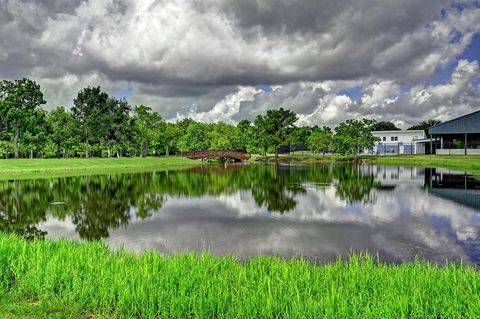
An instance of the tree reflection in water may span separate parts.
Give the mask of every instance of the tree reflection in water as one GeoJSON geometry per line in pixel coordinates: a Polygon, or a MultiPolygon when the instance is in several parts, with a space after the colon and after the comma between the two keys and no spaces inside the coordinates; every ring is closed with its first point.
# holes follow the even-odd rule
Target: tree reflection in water
{"type": "Polygon", "coordinates": [[[127,225],[132,218],[145,219],[160,211],[167,196],[184,197],[217,196],[223,194],[232,194],[239,191],[250,191],[256,204],[265,208],[271,212],[286,213],[294,209],[301,199],[300,195],[305,194],[307,185],[335,185],[338,198],[350,203],[358,202],[363,203],[374,201],[371,189],[379,186],[371,175],[362,174],[357,165],[304,165],[294,166],[260,165],[219,167],[215,166],[204,166],[187,170],[151,172],[145,173],[100,175],[0,182],[0,231],[15,233],[27,238],[42,237],[46,234],[37,226],[51,216],[63,220],[69,218],[75,226],[75,230],[82,239],[93,240],[109,237],[109,230],[127,225]]]}

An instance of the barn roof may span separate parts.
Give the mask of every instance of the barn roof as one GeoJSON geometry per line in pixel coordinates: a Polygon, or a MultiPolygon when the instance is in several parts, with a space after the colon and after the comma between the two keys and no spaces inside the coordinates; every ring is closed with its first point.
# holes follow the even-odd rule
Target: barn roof
{"type": "Polygon", "coordinates": [[[432,127],[429,130],[429,134],[453,134],[476,133],[480,133],[480,110],[475,112],[465,115],[455,119],[450,120],[432,127]]]}

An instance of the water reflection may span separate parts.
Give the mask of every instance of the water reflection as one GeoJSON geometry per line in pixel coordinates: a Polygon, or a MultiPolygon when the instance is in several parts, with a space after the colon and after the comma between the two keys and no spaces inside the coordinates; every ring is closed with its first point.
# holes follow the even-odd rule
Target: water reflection
{"type": "Polygon", "coordinates": [[[241,258],[259,254],[271,254],[289,256],[301,254],[309,258],[323,261],[335,259],[337,255],[346,255],[350,248],[378,252],[383,260],[397,262],[411,260],[417,255],[440,263],[447,258],[480,264],[479,251],[479,215],[480,183],[468,176],[441,170],[399,167],[341,165],[295,166],[251,165],[252,166],[200,167],[185,171],[106,175],[0,182],[0,230],[17,233],[29,238],[39,236],[103,239],[113,247],[125,246],[130,249],[139,250],[153,248],[166,253],[208,249],[217,254],[235,254],[241,258]]]}

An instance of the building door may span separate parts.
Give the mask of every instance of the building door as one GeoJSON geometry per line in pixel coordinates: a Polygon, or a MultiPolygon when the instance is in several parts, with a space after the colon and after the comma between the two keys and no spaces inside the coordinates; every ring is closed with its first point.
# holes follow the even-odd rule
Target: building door
{"type": "Polygon", "coordinates": [[[399,154],[404,154],[405,150],[403,143],[400,143],[399,146],[399,154]]]}

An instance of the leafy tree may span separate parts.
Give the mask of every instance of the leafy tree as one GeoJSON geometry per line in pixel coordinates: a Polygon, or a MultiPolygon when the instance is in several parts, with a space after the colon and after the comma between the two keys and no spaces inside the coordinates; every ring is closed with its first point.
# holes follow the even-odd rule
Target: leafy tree
{"type": "Polygon", "coordinates": [[[47,112],[38,108],[28,119],[24,134],[22,140],[23,143],[27,148],[29,152],[29,157],[33,158],[35,152],[42,152],[43,148],[47,141],[47,134],[48,136],[47,127],[47,112]]]}
{"type": "Polygon", "coordinates": [[[252,146],[257,150],[260,150],[266,157],[268,147],[272,144],[271,141],[272,138],[270,134],[269,136],[267,124],[265,117],[261,115],[259,115],[255,118],[253,132],[254,138],[252,142],[252,146]]]}
{"type": "Polygon", "coordinates": [[[332,150],[333,142],[333,135],[331,130],[329,127],[325,127],[322,129],[317,129],[308,137],[307,142],[310,150],[314,153],[323,153],[324,156],[327,151],[332,150]]]}
{"type": "Polygon", "coordinates": [[[245,152],[249,150],[250,149],[252,145],[253,133],[253,129],[252,124],[249,120],[245,119],[243,119],[236,125],[234,136],[235,134],[235,148],[236,150],[240,150],[245,152]]]}
{"type": "Polygon", "coordinates": [[[214,150],[234,150],[235,146],[235,126],[231,125],[221,122],[214,124],[212,130],[208,134],[210,138],[210,145],[209,149],[214,150]]]}
{"type": "Polygon", "coordinates": [[[115,98],[110,98],[108,102],[109,118],[109,126],[108,135],[106,141],[108,157],[111,157],[112,148],[114,149],[117,157],[121,157],[124,149],[126,149],[128,143],[131,139],[133,130],[130,119],[130,115],[131,108],[127,101],[124,99],[119,100],[115,98]]]}
{"type": "Polygon", "coordinates": [[[188,128],[189,125],[195,122],[193,119],[189,118],[184,118],[176,123],[180,128],[183,132],[186,132],[188,128]]]}
{"type": "Polygon", "coordinates": [[[419,123],[408,128],[408,130],[424,130],[427,136],[429,136],[428,130],[432,127],[442,123],[442,121],[434,119],[430,119],[428,120],[422,121],[419,123]]]}
{"type": "Polygon", "coordinates": [[[27,127],[31,122],[33,117],[38,116],[37,112],[45,102],[39,85],[35,81],[25,78],[21,80],[10,81],[6,80],[0,82],[0,118],[2,118],[3,122],[2,126],[13,135],[14,153],[15,158],[19,158],[19,142],[25,132],[27,127]]]}
{"type": "Polygon", "coordinates": [[[275,160],[278,161],[278,152],[279,148],[287,143],[291,129],[295,128],[295,123],[298,119],[297,115],[292,111],[281,108],[280,109],[268,110],[266,115],[264,118],[264,123],[266,132],[271,138],[270,140],[275,151],[275,160]]]}
{"type": "Polygon", "coordinates": [[[186,129],[186,134],[181,137],[179,141],[179,147],[181,151],[206,150],[210,148],[210,141],[209,132],[210,130],[208,124],[196,122],[191,122],[188,126],[187,131],[186,129]]]}
{"type": "Polygon", "coordinates": [[[107,136],[109,127],[104,124],[110,122],[107,102],[109,97],[107,93],[103,92],[100,87],[87,87],[79,92],[77,96],[74,100],[74,106],[72,110],[74,118],[78,121],[80,129],[80,135],[85,148],[85,157],[89,157],[92,145],[100,142],[107,136]]]}
{"type": "Polygon", "coordinates": [[[3,158],[7,159],[9,155],[10,154],[14,152],[14,146],[12,142],[8,141],[0,140],[0,153],[3,158]]]}
{"type": "Polygon", "coordinates": [[[393,122],[383,121],[379,122],[375,122],[371,127],[372,131],[391,131],[400,130],[393,122]]]}
{"type": "Polygon", "coordinates": [[[313,131],[312,127],[306,126],[302,126],[304,127],[294,127],[294,128],[290,130],[290,133],[288,139],[288,143],[290,146],[290,152],[296,152],[294,151],[298,149],[298,147],[304,147],[307,143],[308,145],[308,138],[311,134],[313,131]]]}
{"type": "Polygon", "coordinates": [[[375,142],[380,140],[371,133],[371,127],[375,122],[372,120],[367,119],[359,120],[354,120],[350,119],[342,123],[335,128],[334,145],[335,150],[338,154],[347,155],[352,155],[356,156],[365,149],[369,149],[373,147],[375,142]]]}
{"type": "Polygon", "coordinates": [[[70,154],[74,155],[75,153],[73,149],[80,144],[78,123],[70,112],[67,112],[64,107],[58,107],[50,112],[47,117],[47,122],[50,128],[50,139],[55,146],[56,149],[54,153],[56,157],[62,156],[65,158],[70,154]]]}
{"type": "Polygon", "coordinates": [[[181,137],[183,132],[178,124],[170,123],[166,123],[165,130],[163,137],[164,142],[163,143],[165,147],[165,152],[166,156],[169,156],[172,149],[176,147],[181,137]]]}
{"type": "Polygon", "coordinates": [[[137,133],[137,139],[140,146],[141,156],[146,158],[148,151],[148,145],[157,146],[161,139],[162,127],[164,123],[162,118],[157,112],[153,112],[151,108],[143,105],[139,105],[134,108],[134,122],[137,133]]]}

